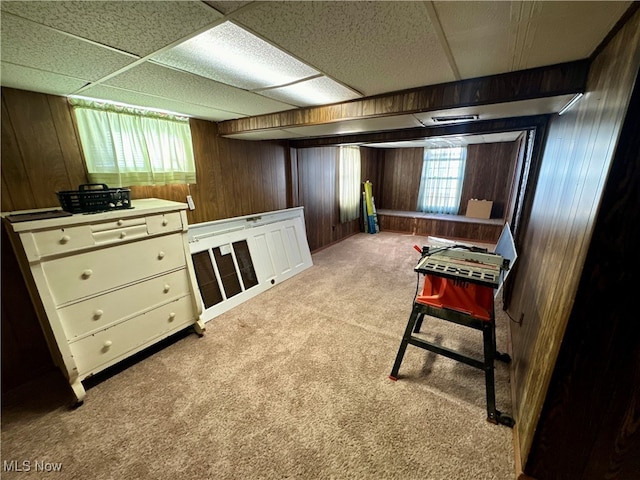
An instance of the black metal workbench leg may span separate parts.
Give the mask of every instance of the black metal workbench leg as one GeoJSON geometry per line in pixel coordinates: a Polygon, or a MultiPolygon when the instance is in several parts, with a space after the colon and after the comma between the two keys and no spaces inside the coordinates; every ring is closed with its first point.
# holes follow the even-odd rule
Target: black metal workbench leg
{"type": "Polygon", "coordinates": [[[496,345],[495,322],[491,321],[486,323],[483,327],[484,361],[487,408],[488,421],[495,424],[501,424],[512,428],[515,423],[511,416],[503,414],[496,408],[495,391],[495,378],[494,361],[496,357],[496,345]]]}
{"type": "Polygon", "coordinates": [[[413,330],[414,329],[419,316],[421,316],[420,308],[418,304],[414,303],[414,305],[401,342],[389,379],[396,381],[397,379],[398,372],[400,367],[413,330]]]}
{"type": "Polygon", "coordinates": [[[493,330],[491,322],[486,322],[483,326],[484,369],[485,375],[486,398],[487,412],[488,420],[493,423],[497,423],[497,414],[495,400],[495,381],[494,368],[495,346],[492,334],[493,330]]]}
{"type": "Polygon", "coordinates": [[[413,333],[419,333],[422,326],[423,321],[424,317],[424,313],[419,313],[415,323],[415,325],[413,329],[413,333]]]}

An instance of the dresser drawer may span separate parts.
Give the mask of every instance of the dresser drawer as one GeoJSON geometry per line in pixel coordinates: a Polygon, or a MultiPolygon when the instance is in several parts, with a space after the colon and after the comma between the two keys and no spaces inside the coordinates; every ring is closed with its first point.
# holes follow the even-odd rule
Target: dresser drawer
{"type": "Polygon", "coordinates": [[[185,269],[151,279],[67,306],[57,310],[67,339],[72,342],[79,336],[105,328],[122,319],[135,316],[144,311],[180,297],[191,294],[188,274],[185,269]]]}
{"type": "Polygon", "coordinates": [[[117,360],[143,345],[150,344],[154,339],[172,333],[193,323],[195,319],[190,296],[177,300],[145,313],[124,322],[103,330],[70,344],[70,348],[81,377],[97,372],[106,364],[117,360]]]}
{"type": "Polygon", "coordinates": [[[110,243],[123,242],[140,238],[146,237],[147,233],[146,224],[138,225],[123,227],[117,229],[98,231],[94,231],[93,234],[94,240],[96,245],[108,244],[110,243]]]}
{"type": "Polygon", "coordinates": [[[24,235],[31,235],[39,256],[42,256],[67,252],[94,245],[91,228],[87,225],[77,226],[21,234],[24,235]]]}
{"type": "Polygon", "coordinates": [[[42,268],[54,301],[57,306],[146,278],[186,266],[182,234],[178,234],[150,238],[142,241],[136,241],[66,257],[42,262],[42,268]]]}
{"type": "Polygon", "coordinates": [[[149,235],[161,234],[166,232],[179,231],[183,230],[182,220],[180,212],[173,212],[164,214],[149,216],[146,219],[147,228],[149,235]]]}

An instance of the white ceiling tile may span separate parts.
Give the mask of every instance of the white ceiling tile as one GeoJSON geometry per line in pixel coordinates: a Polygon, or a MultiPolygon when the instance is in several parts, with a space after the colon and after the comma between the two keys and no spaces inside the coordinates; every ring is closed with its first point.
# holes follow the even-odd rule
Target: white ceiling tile
{"type": "Polygon", "coordinates": [[[510,71],[511,64],[510,25],[510,2],[498,1],[484,1],[480,2],[466,1],[445,2],[435,2],[435,8],[440,22],[445,33],[446,39],[462,78],[472,78],[510,71]]]}
{"type": "Polygon", "coordinates": [[[237,10],[242,7],[253,2],[250,1],[239,1],[223,0],[217,1],[211,0],[207,0],[203,2],[211,6],[221,13],[226,15],[237,10]]]}
{"type": "Polygon", "coordinates": [[[3,14],[1,19],[2,31],[2,60],[14,64],[86,80],[96,80],[137,60],[136,57],[86,42],[35,23],[20,18],[10,14],[3,14]]]}
{"type": "Polygon", "coordinates": [[[33,21],[137,55],[144,56],[161,48],[221,18],[220,13],[198,1],[1,1],[1,7],[4,12],[10,12],[33,21]]]}
{"type": "MultiPolygon", "coordinates": [[[[508,24],[510,20],[510,6],[511,2],[499,1],[436,1],[434,4],[440,23],[448,39],[452,35],[456,35],[465,34],[469,36],[482,36],[496,28],[505,28],[508,24]]],[[[486,45],[480,45],[476,48],[486,48],[486,45]]]]}
{"type": "Polygon", "coordinates": [[[389,2],[348,1],[344,2],[265,2],[235,16],[233,20],[244,25],[326,74],[366,95],[370,95],[454,80],[454,76],[437,36],[431,24],[423,2],[389,2]]]}
{"type": "Polygon", "coordinates": [[[507,24],[506,28],[497,27],[491,31],[461,32],[451,36],[448,40],[449,45],[462,79],[474,78],[508,72],[511,68],[512,51],[510,43],[510,30],[507,24]]]}
{"type": "Polygon", "coordinates": [[[238,118],[238,114],[200,105],[191,104],[184,102],[122,89],[101,85],[95,85],[82,92],[82,96],[111,101],[137,106],[164,110],[197,118],[214,121],[220,121],[238,118]]]}
{"type": "Polygon", "coordinates": [[[1,67],[1,84],[5,87],[20,89],[55,95],[68,95],[86,84],[85,80],[70,77],[18,65],[2,62],[1,67]]]}
{"type": "Polygon", "coordinates": [[[176,101],[186,102],[191,104],[204,106],[231,112],[237,112],[239,117],[246,115],[256,115],[292,109],[291,105],[275,101],[253,93],[226,85],[195,75],[147,62],[118,75],[107,81],[106,85],[122,88],[132,91],[158,96],[176,101]]]}
{"type": "Polygon", "coordinates": [[[587,58],[601,42],[617,21],[628,6],[630,2],[588,2],[540,2],[538,14],[531,20],[522,56],[522,62],[516,67],[521,68],[529,68],[574,60],[580,58],[587,58]]]}

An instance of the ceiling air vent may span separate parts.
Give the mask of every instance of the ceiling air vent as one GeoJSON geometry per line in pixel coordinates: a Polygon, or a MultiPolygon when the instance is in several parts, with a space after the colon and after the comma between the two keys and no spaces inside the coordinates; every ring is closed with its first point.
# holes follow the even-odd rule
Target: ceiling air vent
{"type": "Polygon", "coordinates": [[[432,117],[432,120],[436,123],[451,123],[468,121],[475,120],[479,120],[479,115],[475,114],[469,115],[460,115],[442,116],[432,117]]]}

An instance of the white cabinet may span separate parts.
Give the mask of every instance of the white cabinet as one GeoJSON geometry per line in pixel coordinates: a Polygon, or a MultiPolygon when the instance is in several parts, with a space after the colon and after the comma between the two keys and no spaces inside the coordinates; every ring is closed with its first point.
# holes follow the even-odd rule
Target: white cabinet
{"type": "Polygon", "coordinates": [[[190,247],[204,309],[202,319],[206,322],[237,305],[312,266],[312,260],[306,236],[303,207],[288,209],[191,225],[188,234],[190,247]]]}
{"type": "Polygon", "coordinates": [[[69,380],[78,402],[82,402],[85,396],[82,380],[184,328],[191,326],[201,335],[205,327],[200,318],[202,307],[188,245],[185,204],[155,199],[132,201],[132,209],[49,218],[33,220],[24,211],[4,215],[4,222],[19,259],[54,360],[69,380]]]}

